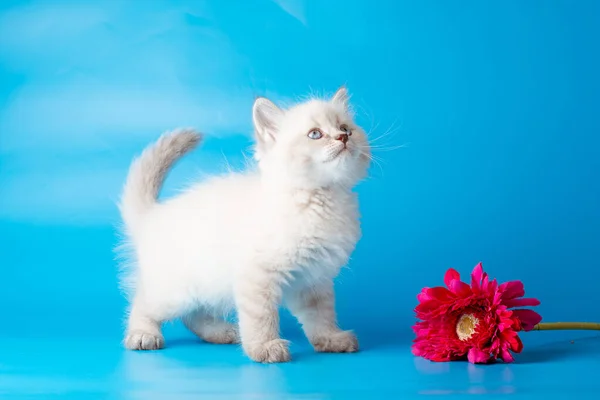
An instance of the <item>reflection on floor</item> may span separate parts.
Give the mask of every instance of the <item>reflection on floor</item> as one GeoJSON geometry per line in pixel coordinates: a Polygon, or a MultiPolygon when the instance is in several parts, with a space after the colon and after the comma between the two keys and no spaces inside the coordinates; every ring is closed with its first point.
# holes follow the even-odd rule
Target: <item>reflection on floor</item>
{"type": "Polygon", "coordinates": [[[525,350],[512,365],[497,364],[488,366],[477,366],[466,363],[433,363],[411,356],[408,339],[393,343],[379,343],[376,337],[363,339],[363,352],[352,355],[333,355],[315,354],[303,340],[298,339],[292,346],[294,361],[288,364],[272,365],[255,364],[245,358],[238,346],[221,346],[205,344],[190,338],[169,340],[167,349],[155,352],[125,352],[117,339],[82,339],[54,338],[40,339],[4,338],[0,341],[0,399],[40,398],[83,399],[299,399],[402,399],[422,395],[441,395],[445,398],[462,398],[466,395],[477,394],[497,396],[514,395],[529,399],[540,398],[566,398],[576,393],[577,399],[597,399],[600,388],[598,373],[600,365],[600,336],[577,333],[550,333],[532,332],[524,336],[525,350]]]}

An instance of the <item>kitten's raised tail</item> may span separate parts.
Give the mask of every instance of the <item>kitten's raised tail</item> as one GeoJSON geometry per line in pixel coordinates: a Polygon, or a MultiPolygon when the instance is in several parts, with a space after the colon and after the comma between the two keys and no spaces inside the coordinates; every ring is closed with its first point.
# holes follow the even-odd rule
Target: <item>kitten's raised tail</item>
{"type": "Polygon", "coordinates": [[[156,203],[157,198],[166,176],[173,164],[185,154],[196,147],[201,140],[201,134],[191,129],[179,129],[162,135],[158,141],[146,148],[140,156],[132,162],[124,188],[120,203],[121,214],[128,232],[132,233],[148,210],[152,208],[156,203]]]}

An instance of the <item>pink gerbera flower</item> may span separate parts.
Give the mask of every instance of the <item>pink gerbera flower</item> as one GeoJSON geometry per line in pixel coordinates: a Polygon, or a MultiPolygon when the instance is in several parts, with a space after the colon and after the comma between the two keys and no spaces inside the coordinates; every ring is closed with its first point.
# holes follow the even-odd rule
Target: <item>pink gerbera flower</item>
{"type": "Polygon", "coordinates": [[[538,299],[526,298],[522,281],[511,281],[498,285],[495,279],[490,281],[480,262],[474,269],[471,275],[471,285],[461,281],[459,273],[451,268],[446,272],[444,280],[446,287],[424,288],[418,296],[419,303],[415,309],[416,315],[419,320],[413,327],[416,337],[412,349],[414,354],[433,361],[448,361],[468,359],[471,363],[486,363],[499,358],[506,362],[514,361],[511,352],[518,353],[524,348],[517,332],[523,330],[528,331],[533,329],[542,319],[538,313],[527,309],[512,309],[513,307],[536,306],[540,304],[538,299]]]}

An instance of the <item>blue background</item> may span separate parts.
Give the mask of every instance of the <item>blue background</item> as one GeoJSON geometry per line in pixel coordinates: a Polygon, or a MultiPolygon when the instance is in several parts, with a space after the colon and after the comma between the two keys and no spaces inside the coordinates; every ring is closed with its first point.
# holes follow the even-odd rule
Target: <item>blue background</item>
{"type": "Polygon", "coordinates": [[[0,300],[0,398],[60,395],[75,398],[161,398],[169,395],[235,398],[269,393],[275,398],[311,395],[315,398],[390,398],[420,394],[461,395],[468,393],[562,396],[576,389],[581,396],[595,398],[600,387],[593,375],[600,365],[600,341],[596,333],[524,333],[525,349],[515,365],[434,364],[411,357],[409,349],[416,296],[421,287],[441,284],[444,271],[452,266],[466,275],[479,260],[488,272],[500,280],[522,279],[529,295],[542,300],[539,310],[546,320],[600,320],[599,282],[600,276],[600,1],[355,1],[351,0],[155,1],[4,1],[0,6],[0,300]],[[359,121],[384,148],[375,151],[381,165],[372,167],[371,177],[360,186],[364,234],[350,266],[337,282],[341,325],[357,330],[365,351],[356,355],[314,355],[291,317],[284,315],[284,335],[295,339],[292,364],[272,366],[253,365],[238,348],[203,345],[176,324],[166,328],[167,350],[153,353],[126,353],[120,346],[124,300],[118,291],[113,251],[118,215],[115,205],[131,158],[164,130],[193,125],[208,134],[204,146],[180,163],[169,178],[164,195],[168,196],[191,177],[243,166],[251,144],[251,104],[257,94],[288,103],[310,94],[331,93],[344,82],[350,88],[359,121]]]}

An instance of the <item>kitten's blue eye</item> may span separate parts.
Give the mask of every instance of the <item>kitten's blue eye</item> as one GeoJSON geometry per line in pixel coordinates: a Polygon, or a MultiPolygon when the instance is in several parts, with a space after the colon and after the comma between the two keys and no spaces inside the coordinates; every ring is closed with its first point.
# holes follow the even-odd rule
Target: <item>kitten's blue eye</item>
{"type": "Polygon", "coordinates": [[[349,136],[353,135],[352,134],[352,131],[350,129],[346,124],[342,124],[339,129],[343,132],[349,136]]]}
{"type": "Polygon", "coordinates": [[[323,137],[323,133],[319,130],[318,129],[314,129],[310,131],[309,132],[307,136],[311,139],[315,140],[320,139],[323,137]]]}

